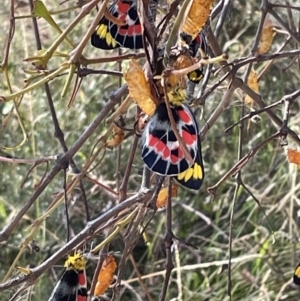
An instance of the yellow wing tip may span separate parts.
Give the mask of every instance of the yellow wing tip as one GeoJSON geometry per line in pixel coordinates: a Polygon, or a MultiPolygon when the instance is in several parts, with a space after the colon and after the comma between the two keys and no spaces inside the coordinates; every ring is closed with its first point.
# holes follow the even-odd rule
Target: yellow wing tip
{"type": "Polygon", "coordinates": [[[198,180],[198,179],[202,180],[203,176],[203,171],[201,165],[195,162],[193,166],[190,167],[186,170],[177,175],[178,180],[183,180],[186,182],[187,182],[193,178],[193,179],[198,180]]]}

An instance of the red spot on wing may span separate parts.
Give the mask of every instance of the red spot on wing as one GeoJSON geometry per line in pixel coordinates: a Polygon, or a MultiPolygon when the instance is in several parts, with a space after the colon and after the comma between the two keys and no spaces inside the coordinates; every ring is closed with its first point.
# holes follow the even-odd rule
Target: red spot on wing
{"type": "Polygon", "coordinates": [[[166,147],[165,143],[161,142],[163,141],[158,141],[156,145],[156,148],[157,152],[163,152],[166,147]]]}
{"type": "Polygon", "coordinates": [[[167,147],[166,146],[163,152],[163,157],[164,159],[168,159],[170,157],[170,153],[171,153],[169,148],[167,147]]]}
{"type": "Polygon", "coordinates": [[[162,142],[159,138],[152,135],[149,135],[148,145],[154,148],[155,152],[159,153],[163,153],[163,155],[169,151],[170,153],[170,151],[164,142],[162,142]],[[167,150],[167,151],[165,150],[166,148],[167,150]]]}
{"type": "Polygon", "coordinates": [[[181,159],[182,161],[183,155],[183,151],[180,149],[182,148],[178,148],[177,150],[177,154],[175,155],[176,154],[171,154],[171,161],[173,164],[177,164],[181,159]]]}
{"type": "Polygon", "coordinates": [[[172,163],[173,164],[177,164],[179,160],[179,158],[177,156],[173,155],[172,154],[170,158],[172,163]]]}
{"type": "Polygon", "coordinates": [[[182,137],[184,141],[185,141],[187,145],[192,145],[195,141],[196,143],[197,137],[197,135],[193,135],[188,132],[184,130],[182,132],[182,137]]]}
{"type": "Polygon", "coordinates": [[[79,272],[78,275],[78,281],[80,286],[85,286],[86,284],[86,278],[84,273],[83,272],[79,272]]]}
{"type": "Polygon", "coordinates": [[[200,34],[195,38],[195,42],[200,45],[201,43],[201,38],[200,34]]]}
{"type": "Polygon", "coordinates": [[[127,13],[131,6],[130,4],[122,2],[123,1],[118,1],[117,5],[118,7],[118,12],[123,14],[127,14],[127,13]]]}
{"type": "Polygon", "coordinates": [[[148,145],[152,147],[156,147],[155,146],[157,142],[158,141],[160,140],[156,137],[152,135],[149,135],[148,141],[148,145]]]}
{"type": "Polygon", "coordinates": [[[129,27],[128,34],[131,35],[135,35],[133,34],[140,35],[142,34],[142,27],[140,23],[139,25],[137,25],[129,27]]]}
{"type": "Polygon", "coordinates": [[[76,301],[86,301],[87,299],[87,297],[86,296],[78,295],[77,295],[77,297],[76,301]]]}
{"type": "Polygon", "coordinates": [[[184,110],[178,110],[178,115],[180,119],[184,122],[188,124],[192,123],[192,121],[190,115],[191,114],[189,114],[184,110]]]}
{"type": "MultiPolygon", "coordinates": [[[[124,22],[126,23],[126,15],[119,15],[119,19],[124,22]]],[[[121,28],[122,28],[122,27],[121,26],[121,28]]]]}
{"type": "Polygon", "coordinates": [[[139,35],[143,34],[142,33],[142,28],[140,24],[139,25],[135,25],[129,26],[130,27],[123,29],[125,28],[120,27],[119,31],[119,35],[120,34],[125,36],[126,35],[130,36],[139,35]]]}

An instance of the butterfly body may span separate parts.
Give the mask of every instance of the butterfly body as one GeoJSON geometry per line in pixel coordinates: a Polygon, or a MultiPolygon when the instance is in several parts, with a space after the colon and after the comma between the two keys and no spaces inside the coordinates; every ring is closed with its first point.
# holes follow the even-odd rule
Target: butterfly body
{"type": "MultiPolygon", "coordinates": [[[[205,36],[201,31],[196,37],[189,45],[189,49],[192,56],[193,57],[198,57],[200,51],[201,56],[207,56],[208,50],[207,44],[205,36]]],[[[189,80],[197,84],[201,81],[204,76],[203,72],[203,68],[202,67],[200,68],[195,70],[187,74],[189,80]]]]}
{"type": "Polygon", "coordinates": [[[189,46],[189,48],[193,57],[196,57],[198,53],[199,50],[201,50],[204,55],[207,55],[208,51],[208,49],[206,39],[204,33],[201,31],[193,41],[192,39],[192,43],[189,46]]]}
{"type": "Polygon", "coordinates": [[[48,301],[87,301],[87,286],[85,268],[86,262],[81,254],[78,253],[73,256],[69,256],[69,257],[65,264],[66,269],[58,282],[54,288],[52,293],[48,301]]]}

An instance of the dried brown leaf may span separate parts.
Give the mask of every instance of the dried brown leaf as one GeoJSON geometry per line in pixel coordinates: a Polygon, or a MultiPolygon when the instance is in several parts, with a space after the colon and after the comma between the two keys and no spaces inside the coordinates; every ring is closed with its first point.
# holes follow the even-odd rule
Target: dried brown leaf
{"type": "Polygon", "coordinates": [[[125,135],[124,131],[119,127],[115,124],[112,131],[113,135],[112,139],[107,142],[106,147],[110,148],[114,148],[121,144],[123,142],[125,135]]]}
{"type": "Polygon", "coordinates": [[[287,156],[290,163],[292,163],[296,164],[299,169],[300,167],[300,152],[296,150],[290,149],[288,149],[287,152],[287,156]]]}
{"type": "MultiPolygon", "coordinates": [[[[254,71],[252,69],[248,77],[247,84],[251,89],[257,93],[259,92],[258,78],[258,74],[254,71]]],[[[245,98],[244,103],[252,106],[254,101],[248,94],[245,98]]]]}
{"type": "Polygon", "coordinates": [[[193,0],[193,2],[188,13],[186,18],[182,26],[181,30],[186,33],[192,37],[192,39],[195,39],[205,24],[210,14],[214,0],[193,0]]]}
{"type": "Polygon", "coordinates": [[[97,296],[102,295],[108,288],[112,282],[113,281],[114,273],[117,267],[117,264],[114,257],[112,255],[108,255],[108,256],[103,263],[100,272],[98,276],[98,280],[95,288],[94,295],[97,296]]]}
{"type": "MultiPolygon", "coordinates": [[[[168,195],[168,187],[165,187],[160,190],[156,203],[157,208],[162,208],[166,206],[167,205],[168,195]]],[[[173,184],[172,188],[171,197],[176,197],[177,195],[178,190],[178,186],[177,184],[173,184]]]]}
{"type": "Polygon", "coordinates": [[[257,49],[258,54],[264,54],[268,52],[272,45],[273,40],[276,34],[276,32],[272,23],[268,18],[266,18],[264,23],[260,39],[260,42],[258,46],[258,51],[257,49]]]}
{"type": "Polygon", "coordinates": [[[126,71],[123,71],[124,77],[128,85],[129,93],[135,102],[141,109],[144,112],[151,117],[153,115],[156,109],[156,102],[151,92],[150,84],[148,82],[145,76],[144,72],[136,60],[132,59],[130,62],[129,67],[126,71]]]}

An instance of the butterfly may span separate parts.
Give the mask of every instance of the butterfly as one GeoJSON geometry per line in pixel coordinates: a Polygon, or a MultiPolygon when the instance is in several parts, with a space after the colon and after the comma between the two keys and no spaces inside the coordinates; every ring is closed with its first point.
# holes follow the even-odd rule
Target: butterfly
{"type": "MultiPolygon", "coordinates": [[[[189,49],[192,57],[196,58],[198,56],[200,51],[201,56],[207,56],[208,52],[208,48],[205,36],[202,30],[196,37],[195,39],[190,42],[189,41],[190,36],[186,35],[183,31],[180,35],[181,39],[189,45],[189,49]]],[[[189,80],[197,84],[201,81],[204,76],[203,72],[203,68],[202,67],[200,68],[195,70],[187,74],[189,80]]]]}
{"type": "Polygon", "coordinates": [[[54,288],[52,293],[48,301],[87,301],[87,286],[86,275],[85,271],[86,261],[81,253],[76,253],[72,256],[69,256],[64,266],[66,268],[60,279],[54,288]]]}
{"type": "Polygon", "coordinates": [[[120,22],[123,22],[124,25],[118,25],[104,17],[100,20],[99,24],[96,28],[95,32],[91,35],[91,43],[94,47],[102,49],[107,50],[123,47],[131,49],[139,49],[143,48],[142,27],[137,12],[136,1],[132,0],[117,0],[109,9],[109,13],[120,22]]]}
{"type": "Polygon", "coordinates": [[[148,168],[154,172],[166,176],[173,176],[182,185],[190,189],[199,190],[202,184],[204,173],[201,150],[201,144],[199,134],[199,129],[197,123],[193,114],[188,107],[182,104],[174,106],[171,102],[170,108],[179,134],[182,138],[195,164],[190,164],[186,158],[172,129],[168,115],[167,108],[165,103],[161,103],[157,108],[155,112],[146,125],[142,135],[142,159],[148,168]]]}
{"type": "Polygon", "coordinates": [[[296,285],[300,285],[300,263],[299,263],[294,272],[293,281],[296,285]]]}

